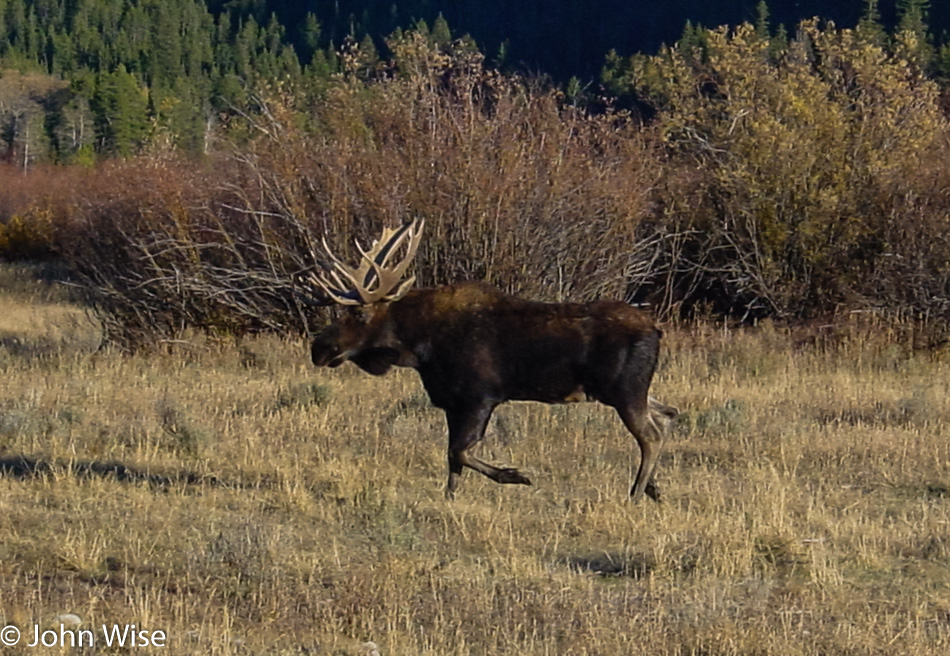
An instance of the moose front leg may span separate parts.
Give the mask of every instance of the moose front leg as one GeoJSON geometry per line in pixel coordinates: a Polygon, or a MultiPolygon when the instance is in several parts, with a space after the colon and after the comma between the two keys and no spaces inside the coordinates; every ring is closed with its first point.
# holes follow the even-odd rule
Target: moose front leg
{"type": "Polygon", "coordinates": [[[468,452],[472,446],[482,439],[488,422],[494,409],[494,405],[484,405],[472,408],[445,410],[449,432],[448,456],[449,474],[446,489],[446,497],[453,498],[457,489],[460,476],[464,467],[473,469],[499,483],[531,485],[530,480],[515,468],[498,468],[475,457],[468,452]]]}

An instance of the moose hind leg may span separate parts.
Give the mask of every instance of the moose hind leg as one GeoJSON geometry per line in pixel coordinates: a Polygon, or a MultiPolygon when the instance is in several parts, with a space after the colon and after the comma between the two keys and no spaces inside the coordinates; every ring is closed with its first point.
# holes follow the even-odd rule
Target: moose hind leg
{"type": "Polygon", "coordinates": [[[463,411],[446,411],[449,433],[448,461],[449,467],[449,475],[446,487],[446,496],[450,498],[454,497],[463,467],[473,469],[499,483],[531,485],[530,480],[515,468],[500,468],[485,462],[471,455],[468,451],[471,447],[483,438],[486,427],[494,407],[486,406],[463,411]]]}
{"type": "Polygon", "coordinates": [[[663,435],[651,419],[646,407],[636,409],[631,405],[626,405],[617,408],[618,414],[626,427],[636,439],[641,452],[641,459],[637,474],[630,491],[631,501],[637,501],[645,494],[656,501],[659,501],[659,491],[653,480],[655,468],[662,447],[663,435]]]}

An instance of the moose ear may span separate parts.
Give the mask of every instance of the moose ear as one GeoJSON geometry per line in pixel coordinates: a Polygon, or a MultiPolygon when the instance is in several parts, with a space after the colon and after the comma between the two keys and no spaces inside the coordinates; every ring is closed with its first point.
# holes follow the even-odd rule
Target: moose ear
{"type": "Polygon", "coordinates": [[[399,360],[400,356],[400,352],[395,349],[383,347],[365,349],[349,359],[366,372],[373,375],[380,376],[386,374],[399,360]]]}

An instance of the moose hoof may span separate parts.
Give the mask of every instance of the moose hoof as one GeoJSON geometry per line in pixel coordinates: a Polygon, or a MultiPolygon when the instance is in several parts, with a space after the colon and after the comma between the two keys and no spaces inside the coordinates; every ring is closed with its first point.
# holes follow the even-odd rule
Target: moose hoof
{"type": "MultiPolygon", "coordinates": [[[[661,493],[659,488],[652,480],[644,487],[644,494],[656,502],[661,502],[661,493]]],[[[630,499],[633,501],[639,501],[639,496],[635,494],[636,490],[634,485],[630,490],[630,499]]]]}
{"type": "Polygon", "coordinates": [[[511,468],[500,469],[497,481],[503,484],[510,484],[531,485],[531,481],[516,469],[511,468]]]}

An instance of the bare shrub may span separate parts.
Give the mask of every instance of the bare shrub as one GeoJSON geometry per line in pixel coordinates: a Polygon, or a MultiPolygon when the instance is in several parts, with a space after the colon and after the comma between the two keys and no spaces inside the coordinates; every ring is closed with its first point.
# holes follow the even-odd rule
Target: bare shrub
{"type": "Polygon", "coordinates": [[[913,64],[914,37],[905,33],[886,48],[862,33],[806,22],[792,41],[779,43],[745,27],[704,31],[700,50],[681,44],[655,57],[634,58],[624,80],[659,111],[647,128],[620,112],[584,113],[543,84],[486,69],[481,55],[464,41],[438,46],[414,32],[391,39],[392,62],[371,65],[355,45],[343,51],[344,70],[310,107],[299,90],[276,85],[224,128],[217,149],[205,164],[183,164],[164,155],[102,166],[70,202],[71,220],[52,219],[55,245],[86,284],[113,339],[146,344],[191,327],[230,334],[306,331],[320,319],[294,296],[293,277],[319,264],[322,238],[345,261],[358,257],[352,244],[412,218],[426,219],[426,235],[415,262],[420,286],[484,279],[509,292],[546,300],[584,300],[604,296],[651,302],[661,316],[724,314],[741,317],[810,318],[870,307],[903,317],[943,319],[950,315],[950,267],[948,121],[939,108],[937,87],[913,64]]]}
{"type": "Polygon", "coordinates": [[[97,312],[111,338],[131,344],[162,334],[172,334],[190,325],[217,326],[212,317],[221,312],[219,307],[203,305],[193,291],[201,285],[203,269],[196,254],[204,247],[196,238],[201,226],[213,218],[208,176],[198,168],[143,158],[126,162],[115,162],[102,165],[97,176],[89,181],[71,217],[56,234],[57,248],[88,291],[88,299],[97,312]]]}
{"type": "Polygon", "coordinates": [[[90,190],[70,234],[60,241],[64,254],[95,291],[94,300],[121,341],[137,341],[189,327],[233,332],[306,330],[311,319],[293,294],[292,279],[319,260],[323,236],[344,259],[354,255],[352,242],[414,217],[424,217],[428,229],[416,265],[421,285],[482,278],[512,292],[554,300],[624,295],[630,268],[636,268],[638,228],[649,212],[651,187],[659,175],[655,150],[633,125],[617,115],[590,116],[563,104],[557,91],[483,68],[481,55],[460,43],[441,50],[414,33],[391,42],[395,57],[390,69],[369,82],[362,71],[350,70],[328,92],[326,101],[304,113],[294,109],[295,96],[278,88],[259,102],[259,111],[236,122],[228,133],[242,145],[225,146],[210,170],[154,159],[115,165],[99,190],[90,190]]]}

